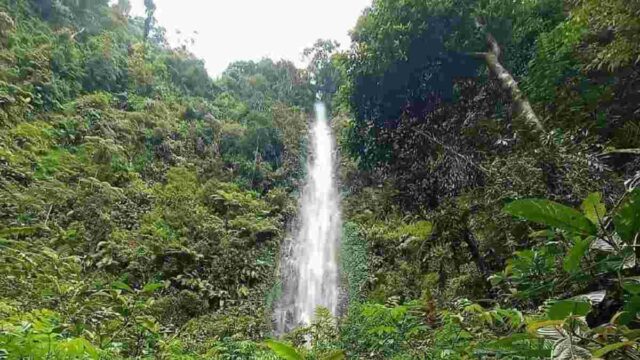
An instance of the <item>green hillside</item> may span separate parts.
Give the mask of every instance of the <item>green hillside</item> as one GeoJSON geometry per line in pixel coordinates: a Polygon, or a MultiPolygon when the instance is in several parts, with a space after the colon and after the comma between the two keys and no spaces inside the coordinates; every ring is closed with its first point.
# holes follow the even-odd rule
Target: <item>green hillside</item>
{"type": "Polygon", "coordinates": [[[186,47],[172,47],[154,16],[156,4],[145,0],[146,17],[132,17],[128,0],[0,0],[0,359],[556,359],[640,359],[640,265],[637,258],[640,238],[640,0],[375,0],[354,24],[351,47],[343,52],[332,40],[319,40],[304,53],[309,65],[301,70],[288,60],[237,61],[214,79],[186,47]],[[343,220],[340,259],[344,304],[338,317],[319,307],[315,321],[274,341],[272,312],[282,292],[279,265],[281,246],[297,212],[297,197],[305,175],[307,127],[317,97],[328,104],[339,149],[343,220]]]}

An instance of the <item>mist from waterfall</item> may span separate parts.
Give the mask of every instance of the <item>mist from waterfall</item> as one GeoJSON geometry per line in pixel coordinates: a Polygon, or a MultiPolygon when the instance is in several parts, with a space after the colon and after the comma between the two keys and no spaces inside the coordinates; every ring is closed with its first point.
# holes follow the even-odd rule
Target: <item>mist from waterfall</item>
{"type": "Polygon", "coordinates": [[[305,185],[301,193],[298,216],[285,244],[281,266],[283,285],[283,293],[274,315],[278,333],[284,333],[299,325],[308,324],[312,321],[316,309],[320,306],[327,308],[335,315],[338,307],[339,278],[338,274],[337,255],[341,226],[340,201],[335,177],[336,157],[333,135],[327,119],[325,105],[318,102],[315,106],[316,116],[310,130],[310,142],[305,185]]]}

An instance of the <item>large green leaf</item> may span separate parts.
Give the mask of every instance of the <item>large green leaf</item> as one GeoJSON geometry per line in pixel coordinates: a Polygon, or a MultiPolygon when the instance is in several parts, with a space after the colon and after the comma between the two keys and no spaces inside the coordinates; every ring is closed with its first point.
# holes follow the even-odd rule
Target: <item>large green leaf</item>
{"type": "Polygon", "coordinates": [[[588,235],[595,235],[597,230],[594,224],[587,218],[575,209],[566,206],[549,200],[541,199],[525,199],[513,201],[504,207],[504,211],[512,215],[524,218],[530,221],[542,224],[577,234],[588,235]]]}
{"type": "Polygon", "coordinates": [[[628,281],[623,282],[623,289],[632,295],[636,295],[640,294],[640,282],[636,281],[635,279],[631,280],[624,279],[628,281]]]}
{"type": "Polygon", "coordinates": [[[579,269],[579,266],[589,247],[592,238],[587,238],[583,239],[578,236],[563,263],[563,267],[566,272],[572,273],[579,269]]]}
{"type": "Polygon", "coordinates": [[[640,295],[633,295],[628,298],[626,298],[624,303],[623,310],[619,317],[619,322],[624,325],[627,325],[632,322],[636,320],[638,315],[640,312],[640,295]]]}
{"type": "Polygon", "coordinates": [[[274,353],[286,360],[304,360],[304,358],[292,347],[284,343],[272,340],[266,340],[265,343],[274,353]]]}
{"type": "Polygon", "coordinates": [[[592,193],[582,202],[581,209],[586,218],[588,218],[593,224],[598,225],[603,222],[603,220],[606,214],[606,208],[602,201],[602,197],[601,193],[597,192],[596,193],[592,193]]]}
{"type": "Polygon", "coordinates": [[[586,316],[591,310],[591,304],[587,302],[583,301],[567,300],[562,300],[556,302],[551,306],[547,312],[549,319],[554,320],[561,320],[565,319],[571,315],[580,316],[586,316]]]}
{"type": "Polygon", "coordinates": [[[637,233],[640,232],[640,187],[629,194],[629,198],[621,206],[618,212],[615,214],[614,221],[616,231],[623,241],[632,242],[637,233]]]}

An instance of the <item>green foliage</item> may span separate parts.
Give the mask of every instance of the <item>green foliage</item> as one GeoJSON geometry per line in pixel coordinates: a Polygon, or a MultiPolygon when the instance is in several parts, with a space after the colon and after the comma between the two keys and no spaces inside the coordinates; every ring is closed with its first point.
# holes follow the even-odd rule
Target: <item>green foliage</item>
{"type": "Polygon", "coordinates": [[[565,300],[554,303],[548,311],[546,319],[539,319],[531,321],[528,325],[527,329],[529,333],[553,343],[551,354],[551,359],[589,359],[618,350],[631,349],[636,345],[635,341],[629,341],[630,337],[635,339],[636,335],[631,335],[628,328],[614,324],[606,332],[611,335],[608,345],[602,347],[603,343],[585,341],[590,336],[601,333],[603,328],[591,328],[583,318],[592,311],[591,303],[572,300],[565,300]]]}
{"type": "Polygon", "coordinates": [[[603,149],[637,147],[638,4],[634,1],[484,0],[376,0],[355,25],[351,50],[340,54],[334,41],[321,40],[305,52],[310,65],[303,71],[287,61],[234,62],[216,81],[209,78],[203,62],[184,49],[170,49],[155,22],[155,2],[145,0],[146,18],[131,18],[129,2],[0,0],[0,264],[0,357],[64,359],[201,359],[295,358],[318,359],[506,359],[637,358],[640,303],[635,245],[640,228],[640,192],[636,188],[637,159],[633,148],[622,155],[603,149]],[[312,323],[285,336],[294,346],[271,341],[270,307],[277,296],[277,256],[287,223],[295,214],[294,195],[305,160],[307,117],[317,94],[340,116],[332,123],[341,135],[345,221],[340,258],[349,304],[339,319],[320,307],[312,323]],[[473,52],[486,51],[485,32],[494,34],[502,50],[500,61],[515,77],[550,132],[538,138],[521,127],[508,110],[513,101],[480,65],[473,52]]]}
{"type": "Polygon", "coordinates": [[[603,2],[591,0],[580,2],[578,7],[574,10],[576,19],[586,22],[592,33],[600,34],[604,31],[612,31],[616,35],[611,39],[594,39],[590,41],[587,50],[591,63],[587,65],[587,69],[605,69],[612,71],[629,65],[638,61],[638,31],[640,24],[637,16],[639,9],[638,4],[634,2],[615,1],[603,2]]]}
{"type": "Polygon", "coordinates": [[[596,231],[595,225],[587,218],[577,211],[569,207],[550,201],[542,199],[527,199],[525,200],[517,200],[512,202],[505,206],[504,211],[512,215],[524,218],[531,221],[540,223],[572,233],[582,235],[595,235],[596,231]]]}
{"type": "Polygon", "coordinates": [[[182,92],[188,95],[207,98],[211,98],[214,90],[213,83],[210,79],[204,66],[204,62],[196,58],[190,53],[180,51],[171,54],[165,58],[165,62],[167,70],[173,84],[182,92]]]}
{"type": "Polygon", "coordinates": [[[307,68],[311,77],[311,81],[314,85],[314,91],[318,96],[320,101],[326,104],[330,114],[334,108],[333,98],[344,81],[339,55],[337,52],[339,45],[336,41],[324,40],[316,40],[313,47],[308,48],[303,51],[303,55],[307,59],[309,64],[307,68]]]}
{"type": "Polygon", "coordinates": [[[591,244],[591,240],[587,238],[587,239],[576,238],[574,243],[568,253],[566,258],[563,263],[564,270],[571,273],[577,271],[582,260],[585,256],[591,244]]]}
{"type": "Polygon", "coordinates": [[[606,213],[606,208],[602,201],[602,195],[599,193],[592,193],[586,198],[581,205],[581,209],[584,215],[593,223],[597,226],[602,223],[605,217],[606,213]]]}
{"type": "Polygon", "coordinates": [[[640,312],[640,290],[637,283],[636,279],[626,279],[622,285],[624,292],[624,306],[621,313],[619,315],[619,323],[625,325],[629,325],[637,322],[637,317],[640,312]]]}
{"type": "Polygon", "coordinates": [[[579,62],[575,55],[576,49],[586,34],[586,29],[582,23],[575,21],[568,21],[560,24],[552,30],[543,34],[537,39],[536,54],[529,65],[530,71],[523,86],[533,101],[550,101],[557,96],[558,87],[568,78],[577,75],[579,70],[579,62]]]}
{"type": "Polygon", "coordinates": [[[478,65],[472,58],[449,48],[448,44],[455,33],[459,31],[467,36],[473,21],[468,15],[469,7],[466,1],[375,1],[370,9],[360,18],[352,36],[355,45],[347,66],[351,109],[355,118],[349,131],[347,147],[351,154],[359,158],[362,166],[372,166],[379,162],[391,161],[391,145],[385,139],[386,129],[395,126],[407,104],[415,104],[417,109],[426,107],[433,97],[451,99],[453,95],[453,78],[472,75],[478,65]]]}
{"type": "Polygon", "coordinates": [[[184,49],[170,49],[153,20],[153,2],[148,2],[147,22],[130,17],[126,0],[111,7],[107,1],[0,1],[0,58],[0,235],[1,285],[0,295],[3,318],[0,346],[9,358],[165,358],[170,359],[275,357],[255,342],[268,336],[270,322],[264,299],[276,277],[276,256],[286,223],[296,209],[290,195],[300,172],[307,113],[295,105],[309,107],[313,102],[312,86],[305,74],[290,63],[261,62],[253,74],[238,74],[236,87],[227,77],[215,83],[208,76],[202,62],[184,49]],[[264,75],[269,83],[253,82],[264,75]]]}
{"type": "MultiPolygon", "coordinates": [[[[420,298],[420,322],[432,330],[414,339],[406,335],[399,341],[417,351],[396,351],[397,358],[461,359],[472,358],[536,359],[593,358],[593,354],[615,358],[637,353],[638,345],[626,326],[636,324],[637,302],[631,283],[623,278],[637,272],[636,252],[631,245],[637,236],[635,189],[623,194],[623,182],[633,189],[637,175],[637,157],[603,156],[601,150],[615,146],[634,148],[636,108],[627,106],[636,77],[638,50],[635,46],[637,15],[636,4],[628,4],[624,12],[620,1],[453,1],[376,1],[362,15],[352,35],[354,45],[343,60],[345,80],[339,92],[339,99],[348,98],[351,119],[340,122],[342,148],[348,150],[349,160],[343,161],[347,219],[358,226],[359,236],[367,241],[369,278],[366,300],[402,306],[420,298]],[[470,56],[486,49],[485,35],[492,34],[500,48],[499,60],[521,85],[525,96],[551,131],[539,138],[520,126],[507,109],[516,106],[491,73],[484,72],[470,56]],[[500,310],[515,307],[524,315],[518,327],[495,326],[488,321],[500,310]],[[486,311],[481,305],[456,306],[463,296],[494,307],[486,311]],[[417,223],[428,219],[433,229],[417,223]],[[534,330],[522,333],[525,322],[534,330]]],[[[375,359],[379,352],[363,353],[358,357],[375,359]]],[[[350,311],[343,327],[356,315],[350,311]]]]}
{"type": "Polygon", "coordinates": [[[380,304],[360,304],[350,307],[348,316],[341,328],[341,339],[348,357],[379,359],[387,359],[408,350],[407,347],[412,338],[417,337],[426,329],[415,316],[411,314],[409,306],[388,307],[380,304]]]}
{"type": "MultiPolygon", "coordinates": [[[[270,349],[282,359],[289,360],[303,360],[307,357],[304,356],[294,348],[284,343],[272,340],[267,340],[265,343],[270,349]]],[[[339,350],[337,350],[325,355],[316,358],[319,360],[342,360],[346,358],[343,352],[339,350]]]]}
{"type": "MultiPolygon", "coordinates": [[[[614,276],[627,267],[625,263],[630,260],[635,261],[635,255],[632,250],[624,245],[603,221],[606,208],[600,201],[600,194],[591,194],[583,201],[582,206],[585,216],[570,208],[550,201],[535,199],[514,201],[505,207],[504,211],[514,215],[518,215],[533,221],[542,223],[563,231],[564,244],[556,242],[556,234],[549,232],[547,242],[544,246],[518,252],[514,258],[510,260],[504,274],[517,286],[521,296],[528,297],[547,296],[558,290],[556,286],[567,284],[567,282],[588,282],[592,279],[583,273],[587,268],[597,269],[599,276],[614,276]],[[554,257],[563,253],[562,269],[570,276],[561,275],[554,257]],[[585,224],[593,225],[594,230],[587,232],[585,224]]],[[[618,220],[615,231],[624,234],[627,222],[622,219],[632,220],[636,214],[623,207],[617,208],[613,218],[618,220]]],[[[497,283],[503,280],[502,275],[497,275],[492,279],[497,283]]],[[[532,236],[537,237],[543,234],[535,233],[532,236]]]]}
{"type": "Polygon", "coordinates": [[[62,333],[60,328],[61,322],[58,314],[45,310],[37,310],[29,313],[11,316],[3,320],[0,324],[2,331],[0,335],[0,346],[9,359],[22,359],[26,358],[41,359],[47,358],[52,359],[99,359],[99,351],[85,337],[74,337],[62,333]]]}
{"type": "Polygon", "coordinates": [[[487,30],[495,36],[503,50],[503,60],[506,67],[518,77],[527,73],[529,62],[536,54],[536,41],[538,37],[554,28],[565,18],[563,1],[553,0],[519,1],[513,2],[498,0],[484,0],[476,4],[475,15],[481,17],[487,25],[487,30]]]}
{"type": "Polygon", "coordinates": [[[368,259],[368,251],[367,244],[360,235],[357,225],[353,223],[347,223],[343,225],[343,230],[341,240],[341,251],[340,255],[341,269],[342,273],[346,275],[346,281],[348,288],[349,302],[354,303],[359,301],[364,298],[364,289],[369,278],[368,259]]]}
{"type": "Polygon", "coordinates": [[[112,92],[119,92],[126,89],[127,77],[126,48],[124,48],[125,44],[119,43],[113,34],[105,33],[104,35],[92,38],[86,45],[85,75],[83,83],[84,88],[89,91],[97,91],[102,90],[112,92]]]}
{"type": "Polygon", "coordinates": [[[591,305],[587,302],[569,300],[555,302],[548,310],[547,315],[550,320],[563,320],[571,316],[586,316],[591,310],[591,305]]]}
{"type": "Polygon", "coordinates": [[[628,197],[621,206],[619,210],[614,217],[614,221],[617,232],[623,240],[632,243],[640,231],[640,189],[634,189],[628,196],[628,197]]]}
{"type": "Polygon", "coordinates": [[[292,347],[284,343],[279,342],[271,340],[267,340],[265,343],[270,349],[280,357],[286,360],[301,360],[305,358],[301,355],[292,347]]]}
{"type": "Polygon", "coordinates": [[[240,61],[231,64],[216,82],[216,86],[224,91],[234,94],[252,110],[264,111],[277,102],[306,109],[310,109],[314,101],[314,93],[305,73],[297,69],[291,62],[285,61],[274,62],[268,58],[258,62],[248,61],[240,61]]]}
{"type": "MultiPolygon", "coordinates": [[[[624,92],[616,88],[617,73],[625,68],[632,68],[637,64],[638,48],[632,44],[637,42],[637,31],[639,24],[635,14],[637,5],[618,1],[605,2],[599,1],[576,1],[570,3],[568,15],[556,28],[540,35],[536,42],[536,54],[529,65],[529,71],[524,79],[523,86],[530,97],[536,102],[546,115],[552,117],[554,125],[565,129],[583,127],[598,128],[624,126],[631,129],[631,126],[611,121],[608,108],[614,102],[623,103],[624,92]]],[[[618,134],[615,138],[624,138],[618,134]]]]}

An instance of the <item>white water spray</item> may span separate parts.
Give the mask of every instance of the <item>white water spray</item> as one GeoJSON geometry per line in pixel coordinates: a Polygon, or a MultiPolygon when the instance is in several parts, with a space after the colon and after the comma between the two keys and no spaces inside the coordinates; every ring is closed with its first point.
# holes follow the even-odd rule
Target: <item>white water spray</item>
{"type": "Polygon", "coordinates": [[[307,167],[306,183],[300,198],[300,208],[297,222],[283,251],[283,294],[275,313],[275,318],[278,332],[282,333],[302,324],[308,324],[312,321],[316,308],[320,306],[327,308],[335,315],[338,307],[338,274],[337,255],[341,226],[341,218],[338,194],[335,177],[335,160],[334,143],[331,130],[326,117],[326,110],[324,104],[318,102],[315,107],[316,117],[310,131],[310,151],[307,167]]]}

